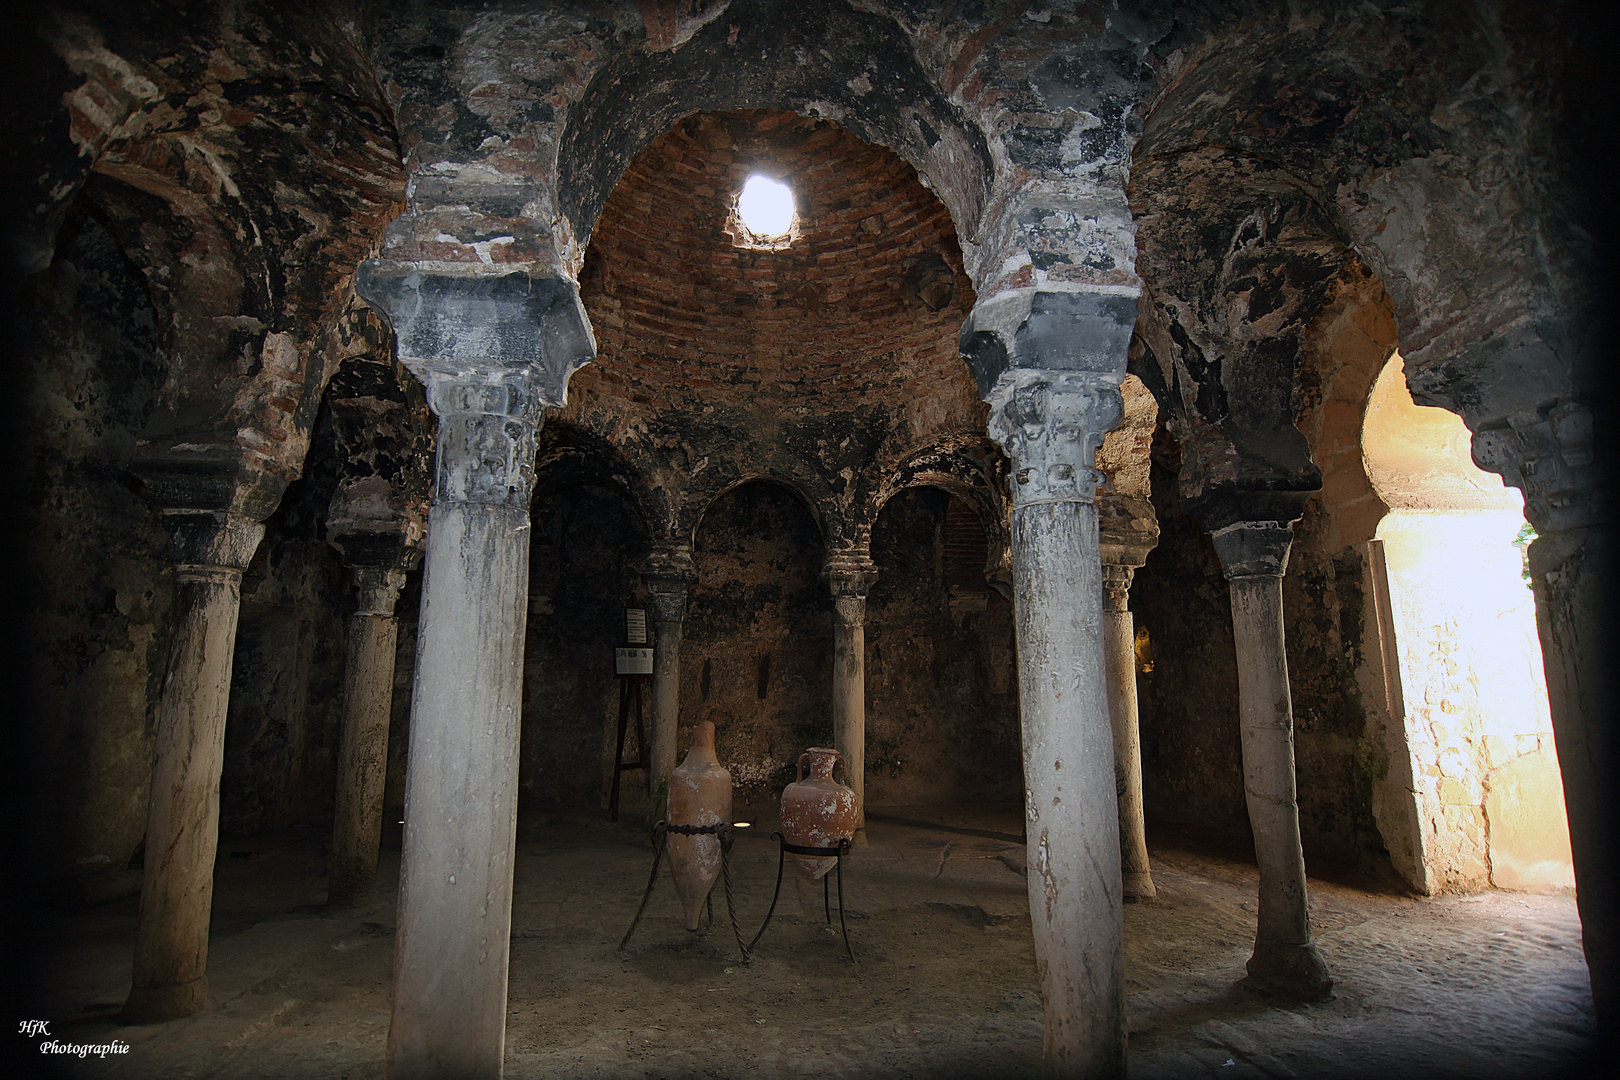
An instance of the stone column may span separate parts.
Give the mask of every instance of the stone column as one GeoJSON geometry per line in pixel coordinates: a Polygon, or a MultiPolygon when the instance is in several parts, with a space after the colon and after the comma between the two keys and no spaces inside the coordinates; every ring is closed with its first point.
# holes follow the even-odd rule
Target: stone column
{"type": "Polygon", "coordinates": [[[159,709],[148,813],[142,889],[133,968],[133,988],[121,1014],[126,1023],[154,1022],[193,1014],[207,1005],[206,969],[214,867],[218,840],[219,789],[224,757],[224,734],[240,599],[240,578],[264,534],[262,522],[230,512],[165,511],[175,562],[175,622],[159,709]]]}
{"type": "Polygon", "coordinates": [[[844,758],[848,785],[857,795],[859,829],[864,830],[866,804],[864,790],[865,730],[865,662],[864,625],[867,593],[876,576],[876,568],[865,551],[840,553],[830,559],[824,571],[835,604],[832,691],[834,747],[844,758]]]}
{"type": "Polygon", "coordinates": [[[394,994],[386,1058],[389,1079],[498,1077],[502,1074],[517,802],[518,756],[535,442],[543,407],[562,405],[569,373],[594,354],[594,343],[574,283],[560,277],[534,276],[536,266],[501,275],[429,272],[411,263],[378,261],[362,264],[355,283],[360,295],[385,314],[397,338],[400,362],[425,383],[429,408],[439,419],[434,500],[428,520],[406,782],[405,829],[395,952],[394,994]]]}
{"type": "Polygon", "coordinates": [[[1239,681],[1239,713],[1246,800],[1253,833],[1259,873],[1259,915],[1254,951],[1247,967],[1251,980],[1264,988],[1305,999],[1326,997],[1333,983],[1311,937],[1297,799],[1292,717],[1282,606],[1282,583],[1292,539],[1292,525],[1271,521],[1237,521],[1210,534],[1229,584],[1239,681]]]}
{"type": "Polygon", "coordinates": [[[397,641],[396,599],[405,579],[405,570],[395,567],[358,566],[353,569],[359,604],[349,623],[342,727],[340,736],[333,839],[327,908],[334,911],[363,908],[374,902],[397,641]]]}
{"type": "Polygon", "coordinates": [[[688,588],[697,578],[689,549],[683,546],[653,553],[641,575],[648,589],[654,627],[653,718],[650,739],[650,786],[655,798],[662,792],[667,800],[667,778],[677,763],[677,742],[680,682],[680,649],[688,588]]]}
{"type": "Polygon", "coordinates": [[[1147,899],[1155,897],[1145,838],[1136,677],[1135,630],[1127,599],[1135,565],[1111,560],[1105,548],[1103,567],[1103,603],[1102,626],[1108,699],[1112,728],[1120,839],[1123,894],[1126,899],[1147,899]]]}
{"type": "Polygon", "coordinates": [[[519,735],[529,553],[529,500],[539,409],[524,370],[457,375],[429,374],[429,403],[440,419],[436,495],[430,512],[421,601],[405,795],[405,827],[396,942],[394,995],[387,1054],[389,1077],[498,1077],[502,1068],[516,820],[519,735]]]}
{"type": "Polygon", "coordinates": [[[1028,845],[1028,881],[1035,946],[1045,1008],[1045,1059],[1048,1076],[1123,1076],[1125,1064],[1123,921],[1118,817],[1102,628],[1101,568],[1096,491],[1102,475],[1092,466],[1104,433],[1121,418],[1121,372],[1012,369],[1003,370],[990,393],[990,432],[1012,460],[1011,540],[1028,845]]]}

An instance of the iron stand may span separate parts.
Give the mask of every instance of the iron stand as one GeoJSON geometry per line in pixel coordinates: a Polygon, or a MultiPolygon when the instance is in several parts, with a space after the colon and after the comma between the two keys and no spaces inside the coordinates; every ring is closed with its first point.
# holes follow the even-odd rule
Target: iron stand
{"type": "MultiPolygon", "coordinates": [[[[780,846],[778,872],[775,890],[771,904],[764,921],[747,948],[753,950],[771,922],[780,893],[786,854],[829,857],[837,858],[836,869],[840,910],[840,923],[847,954],[852,963],[856,962],[848,936],[842,884],[842,859],[851,849],[851,840],[842,837],[836,847],[810,847],[787,843],[781,832],[772,832],[772,838],[778,841],[780,846]]],[[[823,875],[824,897],[824,912],[827,924],[831,924],[827,874],[823,875]]]]}
{"type": "MultiPolygon", "coordinates": [[[[668,834],[687,835],[715,835],[720,842],[725,895],[731,925],[743,962],[751,962],[750,948],[743,945],[735,910],[728,853],[733,841],[733,827],[726,823],[703,826],[672,825],[662,819],[654,827],[653,834],[654,858],[646,887],[640,904],[630,927],[617,947],[622,951],[627,945],[642,918],[657,880],[658,870],[668,834]]],[[[710,927],[713,923],[712,894],[706,899],[710,927]]]]}

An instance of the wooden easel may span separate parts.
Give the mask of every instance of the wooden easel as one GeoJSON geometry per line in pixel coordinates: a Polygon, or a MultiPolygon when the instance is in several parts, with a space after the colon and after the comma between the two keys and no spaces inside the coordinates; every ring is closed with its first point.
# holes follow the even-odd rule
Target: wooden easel
{"type": "Polygon", "coordinates": [[[620,699],[614,772],[611,784],[609,807],[611,821],[617,822],[622,772],[639,769],[644,771],[648,788],[651,796],[650,748],[647,740],[644,711],[644,688],[652,673],[652,651],[647,642],[646,612],[642,609],[632,607],[625,610],[625,644],[615,649],[615,670],[620,686],[620,699]],[[635,729],[638,750],[636,760],[624,761],[630,714],[633,709],[635,718],[635,729]]]}
{"type": "Polygon", "coordinates": [[[609,807],[611,821],[617,822],[622,773],[628,770],[640,769],[646,772],[650,782],[650,760],[644,720],[644,687],[650,676],[644,675],[618,675],[621,690],[618,717],[615,768],[611,786],[609,807]],[[638,753],[634,761],[624,761],[629,717],[633,709],[635,720],[635,730],[638,753]]]}

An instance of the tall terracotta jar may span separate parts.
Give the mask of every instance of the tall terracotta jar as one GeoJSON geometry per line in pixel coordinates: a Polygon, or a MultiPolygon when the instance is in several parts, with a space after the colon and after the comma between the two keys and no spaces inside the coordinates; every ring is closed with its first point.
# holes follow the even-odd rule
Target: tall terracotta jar
{"type": "MultiPolygon", "coordinates": [[[[811,747],[799,759],[796,781],[785,787],[781,799],[782,834],[787,842],[799,846],[829,848],[836,847],[841,839],[853,840],[859,821],[859,809],[856,793],[833,777],[834,766],[842,763],[842,755],[834,749],[811,747]],[[811,777],[805,779],[805,767],[808,759],[811,777]]],[[[793,858],[801,870],[813,880],[819,880],[837,864],[834,856],[808,856],[795,854],[793,858]]]]}
{"type": "MultiPolygon", "coordinates": [[[[691,746],[683,762],[670,773],[667,821],[672,826],[697,826],[730,825],[733,796],[731,774],[716,761],[713,723],[705,720],[694,728],[691,746]]],[[[672,875],[683,906],[688,930],[697,930],[703,905],[722,870],[721,840],[714,834],[682,835],[671,831],[667,837],[672,875]]]]}

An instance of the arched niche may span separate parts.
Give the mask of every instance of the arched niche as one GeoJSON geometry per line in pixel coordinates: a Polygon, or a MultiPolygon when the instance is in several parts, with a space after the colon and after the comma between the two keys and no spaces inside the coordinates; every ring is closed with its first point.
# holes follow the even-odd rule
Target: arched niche
{"type": "Polygon", "coordinates": [[[902,488],[886,501],[872,529],[871,555],[879,573],[867,597],[866,795],[869,806],[927,806],[1017,803],[1022,784],[1012,604],[988,580],[996,521],[986,521],[972,491],[960,485],[921,483],[902,488]]]}
{"type": "Polygon", "coordinates": [[[773,804],[782,787],[792,780],[797,757],[807,746],[832,746],[831,658],[832,648],[831,606],[821,572],[825,556],[820,528],[809,505],[795,488],[772,479],[754,479],[729,487],[704,510],[694,534],[693,559],[698,579],[689,588],[681,655],[679,748],[690,744],[690,727],[705,720],[715,723],[717,756],[732,774],[738,805],[773,804]]]}
{"type": "Polygon", "coordinates": [[[1414,404],[1399,355],[1392,357],[1373,386],[1361,432],[1367,476],[1390,511],[1378,525],[1372,564],[1390,710],[1403,726],[1411,776],[1415,836],[1405,873],[1425,893],[1486,887],[1543,889],[1573,887],[1567,824],[1551,726],[1532,594],[1525,579],[1522,548],[1527,541],[1520,494],[1472,463],[1469,432],[1455,413],[1414,404]]]}
{"type": "MultiPolygon", "coordinates": [[[[519,776],[519,814],[565,807],[599,809],[606,805],[613,768],[619,691],[612,649],[623,643],[625,606],[638,606],[639,574],[650,547],[645,525],[622,487],[603,474],[561,469],[540,477],[532,514],[519,776]]],[[[628,807],[647,806],[644,774],[626,773],[622,801],[628,807]]]]}

